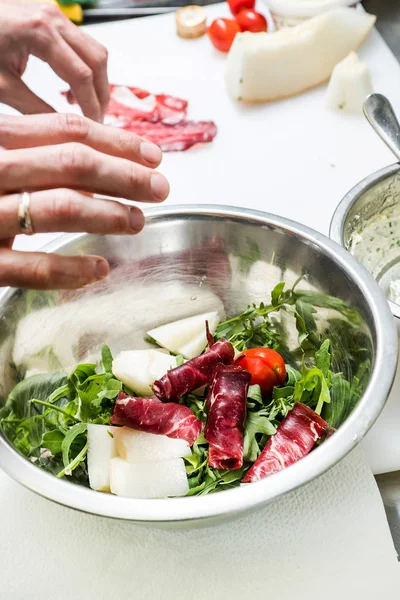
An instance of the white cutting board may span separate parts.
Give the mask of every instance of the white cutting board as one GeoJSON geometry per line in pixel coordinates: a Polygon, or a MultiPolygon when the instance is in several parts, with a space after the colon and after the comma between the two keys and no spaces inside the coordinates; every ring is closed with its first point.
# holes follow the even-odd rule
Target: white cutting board
{"type": "MultiPolygon", "coordinates": [[[[226,93],[223,76],[226,57],[214,49],[207,36],[194,40],[182,40],[176,34],[174,14],[145,18],[87,27],[88,31],[109,49],[109,81],[145,88],[153,92],[176,95],[189,100],[189,119],[214,120],[218,127],[218,133],[213,143],[182,153],[165,154],[162,169],[170,180],[171,192],[167,204],[215,203],[242,206],[272,212],[295,220],[328,234],[330,220],[336,206],[347,191],[368,174],[394,161],[390,153],[362,117],[353,117],[325,109],[325,86],[287,100],[261,105],[247,106],[232,101],[226,93]]],[[[400,469],[400,403],[396,391],[392,394],[385,411],[364,444],[374,473],[400,469]]],[[[387,95],[400,115],[400,65],[375,29],[360,51],[360,57],[368,62],[375,90],[387,95]]],[[[31,60],[25,78],[32,89],[59,110],[70,110],[58,91],[68,88],[39,60],[31,60]]],[[[36,247],[53,236],[38,235],[30,239],[20,236],[17,245],[26,249],[36,247]]],[[[230,15],[225,4],[207,8],[210,18],[230,15]]],[[[261,3],[259,9],[265,11],[261,3]]]]}

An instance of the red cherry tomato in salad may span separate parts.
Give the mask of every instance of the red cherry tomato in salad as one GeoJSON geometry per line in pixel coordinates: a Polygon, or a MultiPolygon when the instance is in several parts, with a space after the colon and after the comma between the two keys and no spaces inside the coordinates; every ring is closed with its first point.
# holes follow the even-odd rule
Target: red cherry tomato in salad
{"type": "Polygon", "coordinates": [[[232,14],[235,16],[242,10],[245,9],[254,9],[255,4],[255,0],[228,0],[228,4],[232,14]]]}
{"type": "Polygon", "coordinates": [[[267,32],[267,20],[263,15],[259,13],[254,10],[248,9],[244,9],[236,15],[236,20],[240,27],[242,31],[247,31],[255,33],[260,32],[267,32]]]}
{"type": "Polygon", "coordinates": [[[251,384],[254,385],[258,384],[263,394],[271,392],[274,386],[283,384],[286,379],[286,369],[284,360],[281,355],[274,350],[267,348],[254,348],[245,351],[237,357],[235,363],[251,373],[251,384]]]}
{"type": "Polygon", "coordinates": [[[208,30],[208,34],[214,47],[223,52],[228,52],[237,33],[241,32],[239,25],[233,19],[218,18],[212,22],[208,30]]]}

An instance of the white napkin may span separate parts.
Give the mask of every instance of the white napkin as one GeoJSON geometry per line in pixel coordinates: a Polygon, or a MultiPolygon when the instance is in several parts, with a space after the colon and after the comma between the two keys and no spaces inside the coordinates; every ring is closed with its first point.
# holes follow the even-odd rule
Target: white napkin
{"type": "Polygon", "coordinates": [[[0,471],[0,572],[2,593],[7,600],[123,600],[218,600],[224,598],[231,600],[275,598],[279,600],[335,600],[339,597],[368,600],[383,597],[388,600],[397,598],[400,587],[400,570],[378,489],[360,450],[356,450],[337,466],[314,482],[274,503],[239,520],[215,527],[184,531],[162,530],[138,527],[130,523],[97,517],[73,511],[49,502],[24,489],[0,471]]]}

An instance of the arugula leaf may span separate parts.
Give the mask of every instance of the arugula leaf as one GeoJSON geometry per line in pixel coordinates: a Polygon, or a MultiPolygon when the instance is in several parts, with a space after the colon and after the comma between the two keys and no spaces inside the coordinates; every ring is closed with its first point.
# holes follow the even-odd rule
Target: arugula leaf
{"type": "Polygon", "coordinates": [[[53,455],[60,454],[62,451],[62,444],[65,437],[65,433],[60,429],[53,429],[55,430],[48,431],[43,434],[40,446],[49,450],[53,455]]]}
{"type": "Polygon", "coordinates": [[[313,408],[317,414],[320,414],[324,403],[330,403],[330,394],[327,381],[321,370],[315,367],[309,369],[303,364],[301,372],[302,378],[295,383],[294,390],[294,401],[303,403],[313,408]]]}
{"type": "Polygon", "coordinates": [[[184,364],[184,357],[180,354],[179,354],[175,357],[176,361],[176,366],[178,367],[184,364]]]}
{"type": "Polygon", "coordinates": [[[275,349],[279,349],[279,343],[280,335],[267,316],[271,312],[273,312],[278,309],[272,305],[267,307],[262,303],[258,306],[254,305],[247,308],[244,312],[239,315],[219,324],[214,337],[217,339],[224,338],[231,342],[234,347],[240,352],[249,348],[256,347],[269,347],[275,349]]]}
{"type": "Polygon", "coordinates": [[[12,440],[13,445],[18,451],[27,456],[36,456],[39,454],[39,450],[45,426],[41,415],[34,416],[21,420],[15,430],[15,434],[12,440]]]}
{"type": "Polygon", "coordinates": [[[106,344],[102,344],[101,347],[101,360],[103,368],[106,373],[112,373],[112,369],[113,357],[110,349],[106,344]]]}
{"type": "Polygon", "coordinates": [[[85,444],[85,445],[76,457],[61,471],[57,474],[57,478],[61,478],[66,475],[71,475],[73,470],[74,470],[85,460],[88,449],[88,443],[85,444]]]}
{"type": "Polygon", "coordinates": [[[250,408],[254,408],[257,404],[262,406],[263,404],[263,400],[260,387],[259,385],[250,385],[248,389],[247,398],[247,407],[250,408]]]}
{"type": "MultiPolygon", "coordinates": [[[[63,439],[61,447],[63,463],[65,468],[63,473],[69,476],[72,470],[70,466],[76,458],[76,455],[71,462],[70,455],[71,446],[77,437],[87,432],[87,423],[79,423],[70,428],[63,439]]],[[[87,436],[85,439],[87,440],[87,436]]],[[[87,441],[86,442],[87,447],[87,441]]],[[[78,464],[75,465],[78,466],[78,464]]]]}
{"type": "Polygon", "coordinates": [[[206,403],[205,398],[200,397],[193,394],[188,394],[182,398],[179,402],[190,408],[197,418],[204,423],[206,422],[206,403]]]}
{"type": "Polygon", "coordinates": [[[319,337],[317,333],[317,325],[314,316],[316,311],[312,304],[307,303],[301,300],[297,300],[295,306],[295,313],[296,325],[298,332],[298,338],[300,347],[304,350],[313,350],[319,346],[319,337]]]}
{"type": "Polygon", "coordinates": [[[282,303],[283,300],[282,293],[285,287],[285,282],[280,282],[282,283],[277,284],[271,293],[271,300],[272,306],[276,306],[281,303],[282,303]]]}
{"type": "MultiPolygon", "coordinates": [[[[249,411],[246,418],[244,440],[244,460],[250,462],[254,462],[258,457],[261,451],[259,444],[260,438],[258,438],[258,434],[269,436],[276,434],[276,429],[265,415],[265,408],[257,412],[249,411]]],[[[266,440],[264,440],[263,446],[265,446],[266,440]]]]}
{"type": "Polygon", "coordinates": [[[329,339],[326,339],[322,344],[319,350],[315,354],[315,364],[318,369],[320,369],[324,377],[328,378],[331,362],[331,353],[330,351],[331,347],[331,343],[329,339]]]}
{"type": "Polygon", "coordinates": [[[286,363],[287,380],[285,385],[288,386],[293,386],[295,382],[299,380],[301,377],[301,373],[296,369],[290,365],[286,363]]]}
{"type": "Polygon", "coordinates": [[[40,374],[34,375],[18,383],[9,395],[6,403],[4,407],[0,412],[0,419],[3,419],[12,412],[15,419],[21,419],[43,412],[31,405],[30,401],[35,398],[45,401],[53,393],[55,389],[66,384],[67,380],[65,374],[52,373],[47,374],[40,374]]]}

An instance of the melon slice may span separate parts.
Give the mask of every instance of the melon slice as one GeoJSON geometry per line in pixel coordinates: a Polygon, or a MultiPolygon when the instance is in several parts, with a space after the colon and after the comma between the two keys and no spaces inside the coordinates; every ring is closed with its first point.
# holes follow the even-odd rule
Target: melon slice
{"type": "Polygon", "coordinates": [[[117,456],[117,452],[114,434],[118,429],[117,427],[93,424],[88,424],[88,446],[87,463],[90,487],[96,491],[110,492],[110,478],[109,467],[110,459],[117,456]]]}
{"type": "Polygon", "coordinates": [[[132,498],[160,498],[182,496],[186,495],[189,490],[188,482],[183,459],[179,458],[156,462],[148,463],[149,462],[132,464],[118,457],[110,459],[110,472],[111,492],[117,495],[132,498]]]}
{"type": "Polygon", "coordinates": [[[169,323],[148,331],[148,335],[152,338],[161,346],[176,354],[181,354],[184,358],[189,359],[199,355],[205,348],[207,344],[206,331],[205,323],[208,321],[210,333],[214,334],[219,322],[219,313],[214,311],[214,312],[205,313],[169,323]]]}
{"type": "Polygon", "coordinates": [[[363,104],[365,100],[373,91],[370,73],[367,64],[360,61],[356,53],[352,51],[346,58],[335,66],[330,81],[326,95],[326,99],[328,107],[351,114],[362,114],[363,104]]]}
{"type": "Polygon", "coordinates": [[[128,427],[121,427],[114,433],[118,455],[128,462],[133,463],[151,462],[171,459],[190,455],[191,451],[188,443],[184,440],[170,438],[164,435],[158,435],[150,433],[138,431],[128,427]]]}
{"type": "Polygon", "coordinates": [[[344,59],[350,52],[358,49],[374,25],[376,17],[364,12],[345,7],[341,7],[322,14],[293,27],[284,28],[272,33],[254,33],[246,32],[237,34],[229,52],[226,69],[226,82],[229,93],[235,100],[254,101],[262,101],[275,100],[297,94],[328,80],[336,64],[344,59]]]}
{"type": "Polygon", "coordinates": [[[152,396],[152,391],[151,387],[155,380],[160,378],[164,375],[172,368],[176,367],[176,358],[166,353],[162,350],[135,350],[131,351],[123,351],[113,360],[112,369],[114,375],[134,392],[140,396],[152,396]]]}

